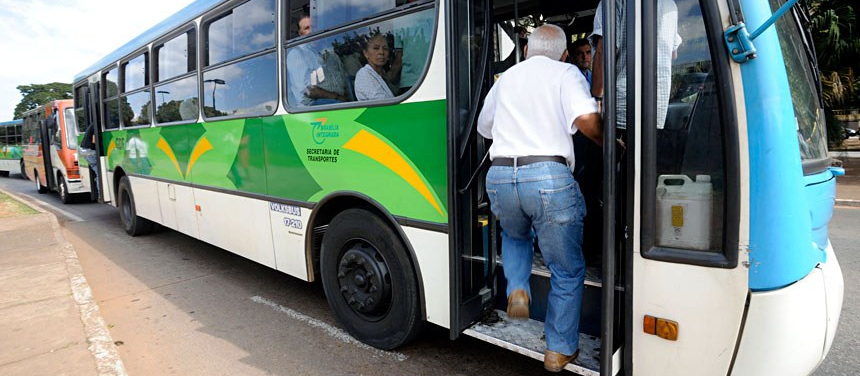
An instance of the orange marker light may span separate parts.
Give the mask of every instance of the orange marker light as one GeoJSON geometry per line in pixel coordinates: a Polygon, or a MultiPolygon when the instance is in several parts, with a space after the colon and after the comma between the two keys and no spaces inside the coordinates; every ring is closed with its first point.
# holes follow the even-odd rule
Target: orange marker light
{"type": "Polygon", "coordinates": [[[656,335],[661,338],[672,341],[677,341],[678,337],[679,326],[677,322],[672,321],[663,319],[657,319],[657,325],[656,335]]]}
{"type": "Polygon", "coordinates": [[[644,318],[643,322],[644,332],[648,334],[655,335],[656,335],[656,323],[657,319],[653,316],[645,315],[644,318]]]}
{"type": "Polygon", "coordinates": [[[197,212],[201,212],[201,206],[199,205],[195,205],[195,209],[197,212]]]}

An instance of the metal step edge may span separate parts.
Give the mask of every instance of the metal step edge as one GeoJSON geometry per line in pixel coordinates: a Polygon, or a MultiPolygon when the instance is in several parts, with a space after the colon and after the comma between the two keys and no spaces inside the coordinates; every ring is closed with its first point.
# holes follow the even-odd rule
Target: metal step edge
{"type": "MultiPolygon", "coordinates": [[[[487,342],[506,349],[530,357],[543,363],[544,358],[544,354],[540,353],[512,343],[480,333],[470,328],[462,332],[464,334],[482,341],[487,342]]],[[[572,363],[569,363],[564,369],[568,371],[573,372],[582,376],[600,376],[599,371],[592,370],[572,363]]]]}

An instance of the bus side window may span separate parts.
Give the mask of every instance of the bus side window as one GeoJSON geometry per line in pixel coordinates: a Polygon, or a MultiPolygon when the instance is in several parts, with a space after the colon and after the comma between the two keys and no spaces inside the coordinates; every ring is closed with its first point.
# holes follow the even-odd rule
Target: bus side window
{"type": "MultiPolygon", "coordinates": [[[[350,30],[328,37],[290,46],[287,51],[287,103],[293,108],[357,101],[385,100],[398,97],[414,86],[424,73],[431,45],[435,13],[430,9],[403,14],[393,19],[350,30]]],[[[299,22],[308,15],[294,17],[296,30],[301,27],[299,22]]],[[[311,32],[317,32],[314,28],[314,18],[310,16],[311,32]]]]}
{"type": "Polygon", "coordinates": [[[204,117],[208,118],[271,115],[277,110],[277,63],[276,2],[272,0],[250,0],[223,13],[216,18],[204,24],[203,84],[202,101],[204,117]]]}
{"type": "Polygon", "coordinates": [[[168,40],[153,48],[155,59],[155,119],[158,124],[186,121],[196,121],[199,116],[199,99],[196,72],[196,29],[191,29],[168,40]]]}
{"type": "Polygon", "coordinates": [[[654,244],[660,247],[708,251],[718,251],[722,249],[725,190],[723,124],[716,81],[705,23],[697,0],[658,0],[657,43],[657,117],[656,169],[657,173],[656,192],[657,238],[654,244]]]}
{"type": "Polygon", "coordinates": [[[108,72],[103,75],[102,81],[104,84],[103,100],[104,126],[105,129],[115,129],[119,128],[120,121],[119,114],[119,103],[118,72],[116,68],[111,68],[108,72]]]}

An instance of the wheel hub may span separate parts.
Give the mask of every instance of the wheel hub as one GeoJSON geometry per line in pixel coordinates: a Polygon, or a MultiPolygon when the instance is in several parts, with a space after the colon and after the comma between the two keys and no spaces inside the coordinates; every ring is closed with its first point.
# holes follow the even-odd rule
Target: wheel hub
{"type": "Polygon", "coordinates": [[[387,312],[391,301],[391,285],[388,267],[381,255],[375,248],[364,242],[353,243],[342,255],[338,267],[338,281],[341,292],[345,300],[354,311],[368,318],[379,318],[387,312]]]}

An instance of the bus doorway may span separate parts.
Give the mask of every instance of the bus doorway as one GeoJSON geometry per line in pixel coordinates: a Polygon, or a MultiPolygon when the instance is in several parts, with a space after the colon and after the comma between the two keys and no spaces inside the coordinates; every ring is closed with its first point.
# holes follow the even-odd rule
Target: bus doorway
{"type": "MultiPolygon", "coordinates": [[[[486,93],[504,71],[525,59],[524,49],[530,30],[547,23],[555,24],[565,31],[569,45],[590,35],[598,0],[586,1],[573,4],[535,1],[477,1],[461,2],[451,13],[455,30],[461,30],[450,42],[451,70],[449,119],[453,142],[451,163],[455,214],[451,217],[453,261],[452,294],[457,303],[454,307],[451,331],[454,338],[461,332],[542,361],[546,345],[543,334],[551,275],[536,244],[530,286],[532,294],[529,320],[507,320],[505,313],[507,303],[504,267],[501,262],[501,228],[490,210],[484,183],[490,163],[488,152],[491,142],[477,134],[476,123],[486,93]]],[[[588,203],[584,248],[587,269],[580,325],[580,356],[565,369],[585,375],[600,375],[601,358],[619,354],[618,350],[623,342],[623,310],[619,309],[624,300],[623,282],[613,272],[609,289],[610,315],[604,315],[603,248],[603,230],[604,210],[614,210],[622,205],[603,205],[603,150],[585,138],[575,140],[578,164],[574,171],[588,203]],[[608,342],[610,351],[601,351],[604,324],[616,329],[608,331],[613,340],[608,342]]],[[[624,244],[610,241],[610,253],[620,255],[624,244]]]]}

